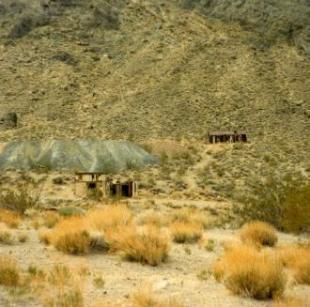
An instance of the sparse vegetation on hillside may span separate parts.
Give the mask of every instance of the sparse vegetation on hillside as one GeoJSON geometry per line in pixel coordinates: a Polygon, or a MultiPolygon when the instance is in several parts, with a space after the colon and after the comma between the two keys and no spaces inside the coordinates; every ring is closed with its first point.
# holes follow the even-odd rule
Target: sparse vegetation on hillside
{"type": "Polygon", "coordinates": [[[305,179],[297,179],[292,176],[279,176],[275,174],[254,183],[250,183],[251,190],[244,199],[240,199],[241,203],[235,205],[235,211],[242,220],[261,220],[269,223],[280,229],[288,231],[306,231],[309,226],[310,213],[309,198],[309,184],[305,184],[305,179]]]}
{"type": "Polygon", "coordinates": [[[18,191],[9,189],[6,191],[2,191],[0,197],[0,208],[8,209],[14,211],[18,213],[23,214],[25,213],[27,209],[30,209],[34,207],[37,203],[37,199],[34,195],[30,194],[33,193],[29,189],[24,186],[20,186],[22,187],[18,187],[18,191]]]}

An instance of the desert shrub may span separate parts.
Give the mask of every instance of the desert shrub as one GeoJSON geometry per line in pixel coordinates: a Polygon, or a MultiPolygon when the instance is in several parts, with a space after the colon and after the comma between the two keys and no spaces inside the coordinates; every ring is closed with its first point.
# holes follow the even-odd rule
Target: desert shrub
{"type": "Polygon", "coordinates": [[[278,300],[274,305],[274,307],[305,307],[309,306],[310,301],[306,302],[305,300],[298,298],[290,297],[288,297],[281,300],[278,300]]]}
{"type": "Polygon", "coordinates": [[[137,223],[140,225],[150,225],[155,226],[160,228],[161,227],[166,226],[169,222],[169,220],[167,216],[160,213],[153,211],[155,210],[152,210],[148,211],[144,214],[139,216],[138,219],[137,223]]]}
{"type": "Polygon", "coordinates": [[[281,224],[282,228],[285,230],[296,232],[307,230],[309,230],[310,225],[309,220],[310,222],[310,184],[305,185],[289,187],[286,192],[286,196],[283,202],[283,212],[281,224]]]}
{"type": "Polygon", "coordinates": [[[70,279],[72,277],[72,273],[68,266],[64,265],[55,265],[48,273],[48,281],[50,284],[58,286],[59,285],[63,285],[67,283],[70,279]]]}
{"type": "Polygon", "coordinates": [[[305,246],[291,245],[289,246],[281,247],[278,251],[280,258],[285,266],[293,270],[296,281],[301,284],[310,284],[310,246],[305,246]]]}
{"type": "Polygon", "coordinates": [[[5,225],[1,224],[0,225],[0,244],[11,244],[13,243],[13,239],[12,234],[7,228],[5,225]]]}
{"type": "Polygon", "coordinates": [[[214,219],[213,219],[208,215],[204,212],[200,212],[195,210],[187,209],[180,209],[173,213],[171,220],[173,222],[178,222],[191,223],[199,225],[206,229],[211,227],[214,223],[214,219]]]}
{"type": "Polygon", "coordinates": [[[132,214],[130,210],[126,206],[120,205],[111,205],[104,208],[105,209],[91,211],[91,212],[87,214],[86,219],[88,224],[90,228],[101,231],[106,231],[110,232],[117,228],[125,227],[131,224],[132,220],[132,214]]]}
{"type": "Polygon", "coordinates": [[[105,282],[103,278],[101,277],[103,276],[98,276],[93,279],[93,284],[98,288],[103,288],[105,284],[105,282]]]}
{"type": "Polygon", "coordinates": [[[254,221],[244,225],[241,230],[240,233],[241,240],[245,243],[249,243],[260,246],[260,245],[265,246],[274,246],[277,242],[277,238],[276,231],[274,227],[266,223],[258,221],[254,221]]]}
{"type": "Polygon", "coordinates": [[[13,39],[17,39],[21,38],[25,36],[33,30],[34,28],[46,25],[49,23],[49,19],[48,15],[42,14],[39,14],[35,15],[26,15],[21,17],[14,26],[11,30],[9,34],[9,38],[13,39]]]}
{"type": "Polygon", "coordinates": [[[99,231],[90,231],[89,234],[90,245],[90,249],[93,251],[102,252],[106,252],[110,250],[110,244],[107,240],[104,233],[103,233],[99,231]]]}
{"type": "Polygon", "coordinates": [[[180,307],[184,307],[184,305],[175,299],[161,300],[155,297],[151,292],[152,291],[140,291],[133,294],[131,299],[133,307],[180,307]]]}
{"type": "Polygon", "coordinates": [[[106,4],[99,7],[99,6],[94,7],[92,19],[90,23],[91,26],[97,26],[95,27],[101,26],[108,30],[115,30],[119,29],[120,25],[120,10],[114,5],[110,5],[106,4]]]}
{"type": "Polygon", "coordinates": [[[305,183],[303,179],[299,175],[283,176],[282,177],[275,174],[273,174],[261,181],[255,180],[253,183],[249,178],[248,183],[250,189],[246,195],[239,199],[239,203],[234,205],[234,211],[239,216],[242,221],[260,220],[274,225],[276,228],[287,231],[304,231],[309,227],[310,211],[309,201],[310,193],[310,185],[305,183]]]}
{"type": "Polygon", "coordinates": [[[22,233],[18,235],[18,240],[20,243],[24,243],[29,239],[26,233],[22,233]]]}
{"type": "Polygon", "coordinates": [[[34,207],[37,203],[37,199],[24,187],[20,187],[18,191],[18,192],[10,190],[8,190],[4,192],[0,195],[0,208],[8,209],[23,214],[25,213],[27,209],[30,209],[34,207]]]}
{"type": "Polygon", "coordinates": [[[162,234],[158,228],[154,227],[145,227],[141,229],[137,229],[133,227],[128,228],[123,232],[119,232],[114,238],[114,248],[122,253],[125,260],[139,262],[143,264],[147,264],[152,266],[156,266],[167,259],[170,246],[168,237],[162,234]]]}
{"type": "Polygon", "coordinates": [[[64,265],[55,265],[47,275],[47,280],[51,286],[48,293],[52,293],[52,296],[44,299],[44,303],[43,306],[78,307],[84,307],[84,299],[82,294],[81,287],[76,276],[75,272],[68,267],[64,265]]]}
{"type": "Polygon", "coordinates": [[[88,232],[84,230],[78,230],[74,231],[70,231],[66,232],[64,230],[63,234],[59,234],[55,242],[55,247],[59,250],[66,253],[73,254],[84,254],[88,252],[89,251],[90,243],[90,238],[88,232]]]}
{"type": "Polygon", "coordinates": [[[18,228],[20,221],[20,215],[10,210],[4,209],[0,209],[0,222],[5,224],[9,227],[12,228],[18,228]]]}
{"type": "Polygon", "coordinates": [[[197,275],[197,278],[201,280],[208,280],[210,278],[211,274],[210,270],[209,270],[203,269],[205,270],[201,270],[197,275]]]}
{"type": "Polygon", "coordinates": [[[68,289],[67,291],[63,293],[59,293],[57,297],[56,298],[55,306],[68,307],[84,307],[84,300],[83,295],[81,289],[78,288],[80,287],[73,287],[72,289],[68,289]]]}
{"type": "Polygon", "coordinates": [[[213,252],[215,250],[216,246],[216,241],[213,239],[208,239],[204,245],[205,250],[209,252],[213,252]]]}
{"type": "Polygon", "coordinates": [[[44,222],[44,226],[48,228],[53,228],[61,219],[60,215],[56,212],[47,212],[43,214],[44,222]]]}
{"type": "Polygon", "coordinates": [[[51,231],[42,230],[38,233],[39,241],[47,245],[51,244],[51,231]]]}
{"type": "Polygon", "coordinates": [[[58,209],[58,214],[61,216],[66,217],[77,216],[81,216],[85,214],[84,210],[80,208],[76,207],[63,207],[58,209]]]}
{"type": "Polygon", "coordinates": [[[222,280],[228,289],[229,289],[234,293],[239,295],[252,297],[256,299],[268,299],[281,296],[284,290],[286,281],[282,265],[274,255],[269,253],[257,251],[255,248],[246,246],[239,246],[241,247],[236,247],[226,252],[223,257],[216,262],[213,268],[214,277],[218,280],[222,280]]]}
{"type": "Polygon", "coordinates": [[[175,222],[170,225],[170,229],[174,242],[179,243],[194,243],[198,241],[202,236],[202,228],[200,224],[189,223],[185,222],[175,222]]]}
{"type": "MultiPolygon", "coordinates": [[[[50,59],[62,62],[68,65],[72,65],[73,66],[78,64],[78,62],[70,53],[66,52],[58,52],[50,59]]],[[[63,183],[62,181],[61,185],[63,183]]],[[[59,180],[59,177],[58,178],[59,180]]]]}
{"type": "Polygon", "coordinates": [[[63,220],[56,225],[52,231],[45,233],[41,236],[41,240],[44,240],[45,242],[53,244],[57,249],[63,252],[71,254],[83,254],[89,252],[90,244],[91,240],[83,219],[79,217],[72,217],[63,220]]]}
{"type": "Polygon", "coordinates": [[[62,252],[76,255],[77,254],[83,254],[88,253],[92,251],[105,251],[109,250],[110,246],[108,242],[105,238],[105,234],[95,229],[89,222],[86,217],[72,217],[65,219],[61,220],[53,229],[46,231],[40,231],[39,236],[40,241],[46,244],[52,244],[57,249],[62,252]]]}
{"type": "Polygon", "coordinates": [[[20,280],[20,271],[15,261],[11,258],[6,256],[1,256],[0,254],[0,285],[14,287],[18,285],[20,280]]]}

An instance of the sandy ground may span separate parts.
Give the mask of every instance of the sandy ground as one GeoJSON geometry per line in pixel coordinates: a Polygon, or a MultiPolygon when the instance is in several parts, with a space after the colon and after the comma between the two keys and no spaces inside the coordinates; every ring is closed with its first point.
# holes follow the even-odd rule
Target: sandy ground
{"type": "MultiPolygon", "coordinates": [[[[151,288],[155,294],[161,297],[174,297],[188,306],[208,306],[212,307],[223,306],[272,306],[272,302],[268,301],[261,302],[246,298],[241,298],[230,293],[223,284],[216,282],[212,276],[205,280],[201,280],[196,275],[203,270],[208,270],[220,254],[222,250],[222,243],[229,241],[239,242],[237,231],[216,228],[205,231],[204,238],[216,240],[216,246],[214,252],[209,252],[197,244],[172,244],[168,262],[154,267],[124,261],[118,255],[108,254],[95,254],[84,256],[69,256],[57,251],[52,246],[46,246],[39,242],[37,230],[30,226],[31,221],[25,221],[19,229],[14,231],[16,236],[20,233],[27,233],[29,240],[25,243],[16,243],[12,245],[0,245],[1,254],[7,254],[16,258],[19,265],[26,270],[31,265],[44,269],[50,268],[56,264],[63,264],[73,267],[86,267],[90,273],[86,278],[83,287],[85,302],[85,306],[91,306],[97,301],[103,300],[115,303],[120,302],[126,302],[132,293],[142,289],[151,288]],[[95,287],[93,281],[95,276],[102,276],[105,282],[102,288],[95,287]]],[[[41,306],[36,300],[29,300],[22,296],[9,295],[7,291],[0,287],[0,306],[41,306]]],[[[309,294],[309,287],[289,284],[287,288],[286,294],[304,298],[309,294]]],[[[300,238],[290,235],[279,233],[279,245],[283,244],[297,242],[300,238]]]]}

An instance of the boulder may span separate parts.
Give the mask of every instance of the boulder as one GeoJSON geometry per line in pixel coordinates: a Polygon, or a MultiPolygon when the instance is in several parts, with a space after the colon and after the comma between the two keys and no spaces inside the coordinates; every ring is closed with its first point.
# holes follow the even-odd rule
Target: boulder
{"type": "Polygon", "coordinates": [[[17,123],[18,119],[17,114],[14,112],[10,112],[2,115],[0,115],[0,130],[5,130],[15,128],[17,127],[17,123]]]}

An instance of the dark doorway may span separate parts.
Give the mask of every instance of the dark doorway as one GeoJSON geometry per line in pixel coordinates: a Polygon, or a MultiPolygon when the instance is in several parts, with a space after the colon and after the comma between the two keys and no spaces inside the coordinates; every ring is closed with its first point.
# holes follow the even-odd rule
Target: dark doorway
{"type": "Polygon", "coordinates": [[[116,196],[117,194],[117,185],[116,184],[112,184],[110,187],[110,192],[111,196],[116,196]]]}
{"type": "Polygon", "coordinates": [[[129,184],[123,184],[122,187],[122,196],[126,197],[130,197],[132,196],[130,192],[130,188],[129,184]]]}
{"type": "Polygon", "coordinates": [[[90,190],[93,190],[97,189],[97,183],[93,182],[91,182],[87,184],[87,188],[90,190]]]}

